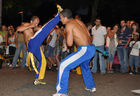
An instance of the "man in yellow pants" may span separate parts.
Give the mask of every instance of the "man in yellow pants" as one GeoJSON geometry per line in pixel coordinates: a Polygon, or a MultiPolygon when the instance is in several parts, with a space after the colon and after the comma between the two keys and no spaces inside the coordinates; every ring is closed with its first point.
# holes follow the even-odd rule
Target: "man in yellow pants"
{"type": "MultiPolygon", "coordinates": [[[[38,31],[34,34],[33,29],[33,28],[37,27],[37,24],[38,26],[40,20],[39,19],[37,16],[33,16],[30,22],[31,23],[25,23],[17,28],[17,31],[20,31],[24,33],[25,40],[27,44],[29,53],[29,59],[31,58],[31,59],[33,66],[34,69],[36,73],[34,84],[36,85],[41,84],[45,84],[45,82],[41,82],[42,78],[43,80],[44,78],[46,67],[46,60],[44,55],[41,49],[40,48],[41,45],[47,36],[55,26],[59,23],[60,19],[59,14],[58,13],[55,17],[46,24],[38,31]],[[33,55],[36,56],[39,61],[40,64],[39,64],[37,69],[35,68],[33,59],[33,55]]],[[[60,11],[62,10],[60,6],[59,6],[58,10],[60,11]]],[[[29,61],[30,63],[30,60],[28,60],[29,61]]]]}

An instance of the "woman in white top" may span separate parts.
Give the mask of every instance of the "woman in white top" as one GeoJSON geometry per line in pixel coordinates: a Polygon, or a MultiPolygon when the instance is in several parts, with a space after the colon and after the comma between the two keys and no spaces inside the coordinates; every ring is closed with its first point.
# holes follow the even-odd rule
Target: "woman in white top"
{"type": "MultiPolygon", "coordinates": [[[[9,31],[8,41],[9,47],[9,55],[12,56],[15,54],[16,48],[16,36],[14,32],[15,31],[11,29],[7,30],[9,31]]],[[[12,66],[11,63],[12,65],[12,60],[10,60],[10,67],[12,67],[12,66]]]]}
{"type": "Polygon", "coordinates": [[[113,72],[112,67],[113,62],[116,50],[117,44],[118,46],[117,35],[116,34],[117,30],[115,29],[115,25],[113,29],[114,30],[110,30],[107,35],[106,42],[106,46],[109,53],[109,57],[107,59],[107,72],[112,73],[113,72]]]}

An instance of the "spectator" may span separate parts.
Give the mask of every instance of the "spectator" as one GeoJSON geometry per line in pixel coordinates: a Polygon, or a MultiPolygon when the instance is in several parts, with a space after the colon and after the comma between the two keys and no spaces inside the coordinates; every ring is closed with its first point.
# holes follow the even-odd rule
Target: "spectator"
{"type": "Polygon", "coordinates": [[[119,34],[118,35],[118,40],[119,40],[117,48],[118,55],[120,64],[120,70],[123,74],[124,73],[128,72],[128,55],[129,47],[128,46],[131,39],[132,34],[131,34],[129,29],[126,25],[125,21],[123,20],[122,19],[120,23],[121,25],[121,29],[119,34]]]}
{"type": "Polygon", "coordinates": [[[114,30],[117,36],[118,36],[119,32],[120,34],[120,29],[118,24],[117,24],[113,26],[113,30],[114,30]]]}
{"type": "Polygon", "coordinates": [[[107,33],[111,31],[111,27],[109,26],[106,28],[107,32],[107,33]]]}
{"type": "Polygon", "coordinates": [[[0,48],[3,42],[3,37],[1,33],[0,34],[0,48]]]}
{"type": "Polygon", "coordinates": [[[66,32],[64,26],[61,26],[61,30],[63,38],[62,45],[62,50],[61,59],[63,59],[68,55],[69,51],[69,50],[66,44],[66,32]]]}
{"type": "MultiPolygon", "coordinates": [[[[104,51],[105,38],[107,33],[106,28],[105,27],[101,25],[101,21],[98,17],[95,22],[96,25],[92,28],[92,35],[93,38],[92,41],[93,39],[92,43],[97,47],[95,48],[99,48],[99,49],[104,51]]],[[[98,58],[98,54],[99,56],[100,70],[101,74],[105,74],[106,72],[105,67],[105,63],[104,56],[100,53],[98,52],[97,51],[93,60],[93,63],[92,72],[95,73],[97,72],[97,64],[98,60],[97,62],[98,58]]]]}
{"type": "Polygon", "coordinates": [[[12,25],[8,26],[8,29],[7,27],[8,31],[6,35],[6,49],[7,47],[8,46],[9,46],[8,40],[9,36],[9,30],[13,30],[11,31],[15,32],[15,30],[13,26],[12,25]]]}
{"type": "Polygon", "coordinates": [[[138,73],[138,69],[140,62],[139,57],[140,59],[140,41],[138,40],[139,36],[139,33],[135,32],[134,34],[133,32],[134,41],[133,39],[130,43],[130,49],[129,60],[129,64],[131,68],[130,74],[134,73],[138,73]],[[136,68],[134,68],[134,67],[135,67],[136,68]],[[135,72],[134,70],[135,69],[135,72]]]}
{"type": "Polygon", "coordinates": [[[69,54],[69,50],[66,43],[66,34],[65,34],[63,39],[62,50],[62,59],[63,59],[69,54]]]}
{"type": "Polygon", "coordinates": [[[6,35],[8,34],[7,27],[6,25],[2,25],[2,30],[1,28],[0,34],[1,34],[3,38],[3,42],[6,43],[6,35]]]}
{"type": "MultiPolygon", "coordinates": [[[[61,60],[61,53],[62,53],[63,35],[62,35],[62,32],[60,28],[57,28],[56,31],[57,32],[57,40],[56,40],[56,46],[55,49],[56,49],[56,52],[55,52],[55,58],[57,62],[57,66],[58,66],[58,64],[60,63],[61,60]]],[[[58,68],[58,67],[57,67],[58,68]]]]}
{"type": "MultiPolygon", "coordinates": [[[[16,49],[17,44],[16,46],[16,42],[17,40],[16,35],[12,29],[7,30],[9,31],[8,41],[9,45],[9,54],[11,58],[15,53],[16,49]]],[[[12,58],[10,61],[10,66],[8,67],[12,67],[12,58]]]]}
{"type": "Polygon", "coordinates": [[[80,15],[76,14],[75,16],[75,20],[76,19],[82,20],[81,19],[80,15]]]}
{"type": "MultiPolygon", "coordinates": [[[[139,32],[139,24],[137,23],[133,23],[131,26],[131,28],[132,34],[139,32]]],[[[132,36],[133,39],[133,34],[132,36]]]]}
{"type": "Polygon", "coordinates": [[[109,73],[113,73],[113,71],[112,66],[115,54],[117,45],[118,45],[117,38],[117,36],[115,32],[117,31],[114,30],[110,30],[108,33],[106,40],[106,46],[108,50],[109,54],[109,57],[107,59],[107,72],[109,73]]]}
{"type": "Polygon", "coordinates": [[[56,29],[54,29],[50,34],[48,37],[46,47],[47,50],[46,50],[45,54],[48,62],[48,66],[49,70],[53,69],[51,70],[54,71],[53,67],[54,68],[53,66],[57,67],[56,66],[54,58],[54,55],[55,49],[54,49],[56,45],[57,36],[56,29]]]}
{"type": "Polygon", "coordinates": [[[90,32],[90,36],[91,35],[91,31],[93,26],[92,23],[88,22],[90,23],[87,23],[87,27],[89,32],[90,32]]]}
{"type": "Polygon", "coordinates": [[[18,59],[20,55],[21,51],[22,53],[23,56],[22,57],[22,68],[26,67],[25,66],[26,58],[26,52],[25,51],[26,47],[24,39],[24,36],[22,32],[16,32],[17,38],[17,43],[16,50],[12,63],[12,67],[14,68],[19,67],[17,65],[18,59]]]}
{"type": "Polygon", "coordinates": [[[131,29],[131,23],[130,25],[131,21],[129,19],[126,23],[126,26],[131,29]]]}
{"type": "Polygon", "coordinates": [[[131,27],[133,23],[137,23],[133,20],[131,20],[130,23],[130,27],[131,27]]]}

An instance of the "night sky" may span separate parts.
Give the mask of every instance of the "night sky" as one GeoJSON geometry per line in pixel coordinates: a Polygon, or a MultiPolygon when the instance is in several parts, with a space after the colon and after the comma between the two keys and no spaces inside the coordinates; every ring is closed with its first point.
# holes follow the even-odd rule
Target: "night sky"
{"type": "MultiPolygon", "coordinates": [[[[2,24],[10,25],[11,24],[15,26],[16,26],[20,25],[21,21],[21,14],[17,14],[18,12],[23,11],[23,21],[25,22],[29,22],[30,18],[34,15],[35,15],[39,16],[41,21],[40,23],[43,24],[53,17],[53,15],[57,12],[56,3],[60,4],[63,8],[67,8],[71,9],[74,14],[79,14],[82,16],[82,20],[87,23],[91,21],[91,11],[92,4],[90,4],[90,3],[95,0],[3,0],[3,7],[2,20],[2,24]],[[11,5],[12,3],[12,8],[11,6],[9,7],[7,9],[7,5],[9,6],[9,1],[11,5]]],[[[140,23],[140,15],[139,0],[99,0],[98,6],[97,9],[97,16],[95,17],[100,17],[102,20],[103,25],[110,26],[115,25],[113,24],[119,23],[119,21],[123,19],[128,20],[134,20],[140,23]]]]}

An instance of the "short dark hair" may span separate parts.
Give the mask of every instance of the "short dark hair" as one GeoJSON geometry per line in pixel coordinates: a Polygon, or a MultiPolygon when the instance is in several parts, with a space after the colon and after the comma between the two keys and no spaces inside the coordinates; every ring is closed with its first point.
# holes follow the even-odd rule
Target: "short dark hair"
{"type": "Polygon", "coordinates": [[[124,21],[125,23],[128,22],[124,19],[123,19],[119,22],[124,21]]]}
{"type": "Polygon", "coordinates": [[[63,15],[63,17],[67,17],[69,19],[73,18],[72,17],[72,13],[70,9],[65,9],[61,12],[59,13],[63,15]]]}
{"type": "Polygon", "coordinates": [[[31,20],[33,21],[38,18],[40,17],[36,16],[32,16],[31,20]]]}

